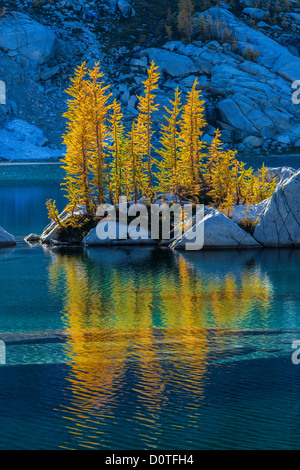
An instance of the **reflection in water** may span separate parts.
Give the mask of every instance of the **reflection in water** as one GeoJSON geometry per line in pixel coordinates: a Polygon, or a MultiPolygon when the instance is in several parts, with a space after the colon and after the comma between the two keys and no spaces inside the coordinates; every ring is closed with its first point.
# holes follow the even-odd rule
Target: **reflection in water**
{"type": "MultiPolygon", "coordinates": [[[[299,292],[300,250],[264,250],[172,253],[167,250],[101,248],[55,252],[40,246],[32,247],[19,243],[16,248],[0,249],[0,332],[17,332],[23,339],[7,345],[8,365],[0,368],[0,416],[1,426],[0,449],[16,448],[29,449],[67,448],[140,449],[288,448],[299,449],[300,433],[299,393],[300,389],[300,369],[291,363],[291,342],[300,337],[300,297],[299,292]],[[68,343],[52,341],[52,329],[57,336],[63,327],[68,333],[68,343]],[[40,342],[22,336],[36,332],[40,342]]],[[[37,231],[48,223],[45,202],[47,198],[55,199],[60,209],[66,204],[59,184],[63,176],[59,165],[0,165],[0,182],[1,226],[20,238],[37,231]]],[[[269,166],[281,165],[277,161],[264,161],[269,166]]],[[[256,165],[251,156],[251,166],[256,165]]]]}
{"type": "Polygon", "coordinates": [[[133,447],[129,435],[120,433],[120,426],[134,428],[137,441],[144,447],[154,448],[160,433],[161,417],[173,411],[174,400],[178,394],[176,414],[178,422],[173,417],[171,426],[179,433],[187,426],[194,427],[199,415],[199,405],[205,397],[205,388],[208,384],[207,367],[210,362],[233,348],[233,338],[223,335],[224,329],[244,327],[254,311],[260,318],[260,327],[267,327],[272,297],[272,285],[266,273],[262,273],[258,265],[245,262],[222,275],[207,267],[207,263],[202,266],[191,262],[186,256],[144,247],[133,251],[122,249],[91,249],[82,254],[75,253],[51,252],[52,262],[49,270],[50,288],[54,294],[61,289],[65,292],[63,318],[64,329],[69,333],[66,350],[70,368],[66,375],[68,383],[67,389],[72,392],[72,398],[68,406],[64,403],[63,412],[68,424],[68,431],[77,442],[77,447],[107,447],[113,434],[119,432],[120,447],[133,447]],[[184,424],[179,417],[184,414],[184,424]]]}

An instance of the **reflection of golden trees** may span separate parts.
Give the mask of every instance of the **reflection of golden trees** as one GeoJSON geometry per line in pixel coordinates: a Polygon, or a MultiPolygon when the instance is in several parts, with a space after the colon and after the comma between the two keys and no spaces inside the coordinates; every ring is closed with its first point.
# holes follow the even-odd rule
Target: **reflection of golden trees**
{"type": "MultiPolygon", "coordinates": [[[[100,408],[110,414],[112,402],[117,403],[120,390],[126,383],[126,375],[130,370],[134,375],[132,392],[136,397],[136,414],[142,406],[152,417],[168,400],[166,388],[171,387],[176,394],[176,381],[180,382],[184,377],[184,385],[197,401],[203,397],[203,385],[208,363],[208,355],[212,358],[212,347],[225,348],[228,343],[216,329],[250,327],[253,312],[260,315],[260,327],[268,327],[268,312],[272,296],[272,288],[267,276],[256,267],[242,267],[238,273],[229,272],[224,275],[198,271],[181,255],[166,257],[144,266],[125,264],[93,262],[85,254],[65,255],[57,253],[49,269],[50,287],[54,293],[61,288],[64,293],[63,323],[68,334],[66,347],[71,369],[68,379],[74,396],[74,409],[78,406],[83,414],[100,408]]],[[[70,432],[81,434],[74,421],[70,432]]],[[[154,426],[154,418],[148,425],[154,426]]]]}

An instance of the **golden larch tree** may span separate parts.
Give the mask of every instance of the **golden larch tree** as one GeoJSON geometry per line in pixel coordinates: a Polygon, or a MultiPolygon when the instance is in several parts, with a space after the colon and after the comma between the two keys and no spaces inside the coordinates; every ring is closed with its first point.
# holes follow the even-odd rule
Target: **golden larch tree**
{"type": "Polygon", "coordinates": [[[104,173],[107,167],[106,168],[105,160],[107,156],[107,152],[109,132],[107,122],[108,112],[111,106],[108,102],[112,94],[106,93],[110,85],[104,85],[102,79],[104,75],[102,71],[100,71],[99,63],[97,63],[92,70],[89,71],[89,79],[87,82],[87,89],[90,112],[89,115],[90,128],[89,135],[90,144],[89,155],[91,163],[91,166],[94,177],[93,182],[96,189],[96,200],[97,204],[105,203],[105,190],[104,173]]]}
{"type": "Polygon", "coordinates": [[[124,126],[122,122],[123,116],[121,109],[121,105],[114,99],[112,106],[112,113],[108,118],[110,125],[110,137],[112,141],[112,144],[110,148],[110,154],[112,158],[110,166],[110,172],[112,191],[114,195],[113,199],[115,203],[119,203],[119,197],[122,196],[124,179],[125,163],[127,150],[124,139],[124,126]]]}
{"type": "Polygon", "coordinates": [[[89,132],[90,134],[90,106],[85,78],[87,73],[85,62],[75,69],[75,76],[71,78],[71,85],[66,91],[72,98],[68,100],[68,110],[63,116],[67,118],[67,130],[63,137],[63,142],[66,146],[66,151],[62,163],[66,174],[63,185],[67,192],[66,197],[74,204],[73,194],[69,194],[68,187],[77,193],[77,202],[84,205],[87,215],[91,217],[93,210],[91,196],[90,165],[89,153],[90,145],[89,132]]]}
{"type": "Polygon", "coordinates": [[[178,193],[178,157],[179,149],[180,127],[181,99],[180,97],[181,93],[177,88],[175,92],[174,102],[170,99],[171,109],[165,108],[167,115],[164,117],[168,124],[161,124],[161,131],[159,143],[161,148],[155,151],[163,158],[159,161],[155,161],[159,171],[158,177],[159,181],[159,190],[166,192],[173,192],[177,197],[178,193]]]}
{"type": "Polygon", "coordinates": [[[205,143],[201,139],[203,133],[203,129],[206,125],[204,117],[205,111],[204,100],[201,100],[201,91],[196,89],[197,85],[197,79],[196,79],[191,90],[187,93],[186,103],[184,104],[181,119],[180,143],[179,156],[180,164],[179,173],[181,181],[180,184],[181,186],[189,189],[194,199],[197,199],[197,194],[199,194],[200,184],[205,184],[204,176],[201,167],[202,158],[201,154],[201,150],[205,147],[205,143]]]}
{"type": "Polygon", "coordinates": [[[152,92],[158,88],[159,74],[155,71],[159,68],[152,62],[150,67],[148,70],[148,78],[143,82],[144,88],[144,96],[138,96],[139,103],[138,106],[139,114],[137,119],[138,123],[139,134],[138,134],[140,141],[138,143],[142,145],[144,139],[146,143],[147,172],[148,170],[148,193],[152,199],[153,193],[152,159],[151,154],[151,138],[153,134],[151,119],[152,114],[158,109],[158,104],[155,104],[155,96],[152,92]]]}

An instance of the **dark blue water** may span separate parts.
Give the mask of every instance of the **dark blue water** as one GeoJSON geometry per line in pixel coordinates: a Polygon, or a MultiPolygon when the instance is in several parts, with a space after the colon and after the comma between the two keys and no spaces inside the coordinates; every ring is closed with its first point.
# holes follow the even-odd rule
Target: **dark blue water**
{"type": "Polygon", "coordinates": [[[300,155],[286,154],[288,155],[273,155],[251,156],[245,156],[237,154],[237,158],[242,161],[246,163],[248,167],[251,167],[256,170],[256,169],[261,168],[262,164],[264,163],[266,167],[281,167],[286,166],[291,167],[295,169],[300,169],[300,155]]]}
{"type": "Polygon", "coordinates": [[[292,363],[292,342],[300,339],[300,250],[260,250],[176,253],[169,250],[145,247],[131,248],[50,249],[26,244],[21,237],[30,232],[40,232],[47,221],[46,213],[41,207],[49,196],[63,204],[59,190],[59,166],[16,167],[15,178],[10,167],[5,182],[0,181],[0,197],[4,201],[0,224],[19,236],[17,247],[0,249],[0,339],[6,342],[6,365],[0,365],[0,449],[298,449],[300,441],[300,366],[292,363]]]}
{"type": "Polygon", "coordinates": [[[48,163],[32,164],[28,163],[18,164],[0,164],[0,205],[1,209],[0,224],[8,231],[16,236],[23,236],[33,232],[41,233],[41,229],[49,222],[47,216],[46,203],[47,199],[51,199],[56,200],[58,208],[63,209],[66,204],[66,199],[60,189],[60,183],[63,177],[63,171],[58,163],[48,163]]]}

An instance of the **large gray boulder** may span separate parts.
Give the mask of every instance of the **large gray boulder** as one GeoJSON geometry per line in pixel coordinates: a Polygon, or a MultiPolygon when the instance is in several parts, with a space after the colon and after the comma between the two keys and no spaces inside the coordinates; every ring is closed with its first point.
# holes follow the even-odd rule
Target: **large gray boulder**
{"type": "Polygon", "coordinates": [[[6,52],[12,52],[20,55],[39,64],[44,64],[52,57],[55,39],[55,34],[51,29],[35,21],[28,16],[17,12],[11,12],[0,19],[0,49],[6,52]]]}
{"type": "Polygon", "coordinates": [[[1,226],[0,229],[0,247],[3,246],[11,246],[16,245],[16,242],[14,236],[5,231],[1,226]]]}
{"type": "MultiPolygon", "coordinates": [[[[251,135],[250,143],[244,142],[244,148],[263,146],[265,139],[273,139],[280,143],[287,143],[294,144],[300,137],[300,126],[295,120],[300,114],[300,107],[293,104],[291,98],[291,84],[289,79],[281,74],[275,65],[273,60],[269,63],[259,55],[256,63],[250,60],[244,60],[247,56],[247,49],[257,50],[259,45],[256,34],[247,36],[248,31],[254,31],[230,13],[218,8],[210,9],[205,13],[214,15],[212,21],[218,21],[217,12],[222,22],[226,20],[229,28],[239,41],[236,45],[235,53],[232,53],[232,48],[230,44],[221,46],[216,40],[206,44],[196,42],[186,45],[179,41],[167,42],[164,46],[170,53],[191,59],[197,67],[197,71],[191,75],[198,75],[200,89],[207,91],[213,96],[220,96],[214,106],[218,112],[217,123],[219,127],[238,140],[243,140],[251,135]],[[248,41],[244,41],[246,36],[248,41]],[[253,138],[255,143],[253,147],[253,138]]],[[[291,56],[285,48],[266,37],[269,47],[268,53],[272,56],[275,49],[279,60],[283,53],[287,53],[290,62],[291,56]]],[[[180,85],[191,87],[191,82],[187,76],[187,85],[181,80],[180,85]]],[[[300,70],[300,59],[294,57],[297,63],[300,70]]],[[[259,33],[260,37],[265,35],[259,33]]]]}
{"type": "Polygon", "coordinates": [[[142,56],[149,56],[150,62],[154,61],[155,65],[159,66],[160,73],[163,72],[173,77],[177,77],[186,76],[197,72],[198,68],[190,58],[180,54],[170,51],[162,49],[150,48],[143,51],[142,56]]]}
{"type": "Polygon", "coordinates": [[[132,230],[130,226],[119,224],[118,222],[101,220],[98,225],[98,226],[92,229],[87,236],[83,239],[82,244],[85,246],[107,246],[130,245],[152,245],[157,244],[158,240],[152,240],[148,232],[140,231],[139,236],[141,238],[129,238],[134,236],[132,230]],[[107,234],[107,238],[102,238],[101,233],[103,234],[107,234]]]}
{"type": "MultiPolygon", "coordinates": [[[[191,230],[204,229],[204,242],[203,249],[207,248],[211,249],[216,248],[258,248],[261,246],[250,234],[246,232],[230,219],[216,209],[210,209],[203,219],[191,230]]],[[[186,249],[186,243],[192,243],[192,240],[187,240],[187,234],[183,234],[182,238],[176,240],[171,244],[171,248],[178,249],[186,249]]]]}
{"type": "Polygon", "coordinates": [[[300,170],[296,174],[287,179],[285,179],[278,184],[272,196],[269,200],[257,226],[254,232],[254,238],[265,246],[300,246],[300,170]]]}
{"type": "Polygon", "coordinates": [[[126,17],[135,16],[135,11],[131,4],[128,1],[124,0],[118,0],[117,6],[118,8],[122,14],[122,15],[126,17]]]}

